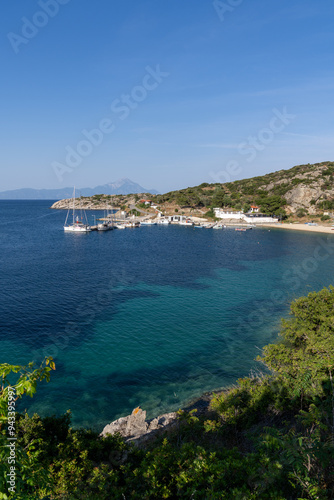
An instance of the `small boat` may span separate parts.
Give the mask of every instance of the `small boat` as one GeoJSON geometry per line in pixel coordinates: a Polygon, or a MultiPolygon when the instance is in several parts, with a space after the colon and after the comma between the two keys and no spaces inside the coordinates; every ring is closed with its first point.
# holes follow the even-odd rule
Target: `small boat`
{"type": "Polygon", "coordinates": [[[194,226],[194,222],[188,219],[185,221],[181,221],[180,220],[179,225],[188,226],[194,226]]]}
{"type": "Polygon", "coordinates": [[[150,220],[145,220],[140,222],[141,227],[143,225],[151,226],[152,225],[156,225],[157,223],[158,222],[151,220],[153,219],[148,219],[150,220]]]}
{"type": "Polygon", "coordinates": [[[235,231],[247,231],[247,229],[245,228],[235,228],[235,231]]]}
{"type": "Polygon", "coordinates": [[[125,224],[120,224],[118,223],[114,225],[115,229],[124,229],[126,228],[125,224]]]}
{"type": "Polygon", "coordinates": [[[109,223],[105,222],[104,222],[97,224],[97,230],[100,231],[107,231],[111,229],[112,229],[112,228],[109,223]]]}
{"type": "Polygon", "coordinates": [[[96,219],[100,222],[97,225],[97,230],[100,231],[108,231],[113,229],[114,227],[112,217],[109,213],[106,217],[106,215],[102,218],[96,219]]]}
{"type": "Polygon", "coordinates": [[[76,215],[75,202],[75,189],[74,187],[73,195],[72,218],[72,224],[68,224],[68,219],[71,208],[69,208],[67,214],[64,226],[64,231],[69,232],[82,233],[86,233],[91,231],[91,228],[89,224],[88,226],[87,218],[85,213],[84,211],[84,215],[86,222],[85,224],[83,221],[82,210],[80,207],[81,220],[80,220],[78,215],[76,215]]]}
{"type": "Polygon", "coordinates": [[[135,228],[139,227],[139,222],[128,222],[124,223],[125,228],[135,228]]]}

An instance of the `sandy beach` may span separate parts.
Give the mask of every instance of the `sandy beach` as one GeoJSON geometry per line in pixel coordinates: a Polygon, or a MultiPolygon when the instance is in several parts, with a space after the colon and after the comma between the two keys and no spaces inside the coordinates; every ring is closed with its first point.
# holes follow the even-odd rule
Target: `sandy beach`
{"type": "Polygon", "coordinates": [[[306,224],[300,223],[275,223],[271,224],[262,224],[258,227],[267,227],[274,228],[291,230],[304,231],[318,233],[334,234],[334,227],[328,226],[319,225],[317,226],[311,226],[306,224]]]}

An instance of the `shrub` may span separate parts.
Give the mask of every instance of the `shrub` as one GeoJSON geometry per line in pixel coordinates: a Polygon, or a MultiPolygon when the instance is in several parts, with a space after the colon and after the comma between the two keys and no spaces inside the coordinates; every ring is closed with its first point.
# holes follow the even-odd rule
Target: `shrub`
{"type": "Polygon", "coordinates": [[[296,215],[299,219],[300,218],[304,217],[307,213],[307,210],[303,208],[299,208],[298,210],[297,208],[296,215]]]}

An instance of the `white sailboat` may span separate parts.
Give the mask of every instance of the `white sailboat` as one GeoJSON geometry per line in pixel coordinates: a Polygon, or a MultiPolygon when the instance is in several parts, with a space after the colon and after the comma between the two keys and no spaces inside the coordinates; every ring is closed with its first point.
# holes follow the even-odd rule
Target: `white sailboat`
{"type": "MultiPolygon", "coordinates": [[[[82,215],[81,216],[81,220],[80,220],[78,215],[76,215],[75,204],[75,189],[74,187],[73,195],[72,216],[72,224],[69,224],[68,221],[69,215],[71,211],[71,208],[69,208],[67,214],[64,226],[64,231],[68,232],[85,233],[91,231],[91,227],[90,227],[87,222],[86,224],[82,222],[82,215]]],[[[86,214],[83,215],[85,215],[86,223],[87,221],[86,214]]],[[[80,208],[80,213],[82,214],[82,210],[80,208]]]]}

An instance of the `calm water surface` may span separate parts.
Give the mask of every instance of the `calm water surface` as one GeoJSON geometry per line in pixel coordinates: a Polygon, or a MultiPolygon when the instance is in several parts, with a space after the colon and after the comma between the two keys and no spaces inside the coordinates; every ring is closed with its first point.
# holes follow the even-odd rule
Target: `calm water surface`
{"type": "MultiPolygon", "coordinates": [[[[1,224],[0,229],[1,266],[0,281],[0,362],[25,363],[33,360],[39,362],[47,355],[53,355],[57,368],[49,384],[41,384],[35,397],[24,400],[24,407],[44,415],[72,410],[74,425],[95,426],[98,430],[114,419],[127,414],[138,405],[147,410],[149,417],[177,409],[204,392],[230,384],[253,369],[261,368],[254,360],[262,347],[277,337],[281,317],[287,316],[290,301],[294,298],[332,283],[334,268],[333,248],[334,235],[324,236],[280,230],[257,229],[239,233],[231,229],[217,231],[174,226],[157,226],[88,234],[65,234],[63,228],[66,212],[49,210],[52,201],[0,201],[1,224]]],[[[88,212],[89,221],[93,222],[92,212],[88,212]]]]}

